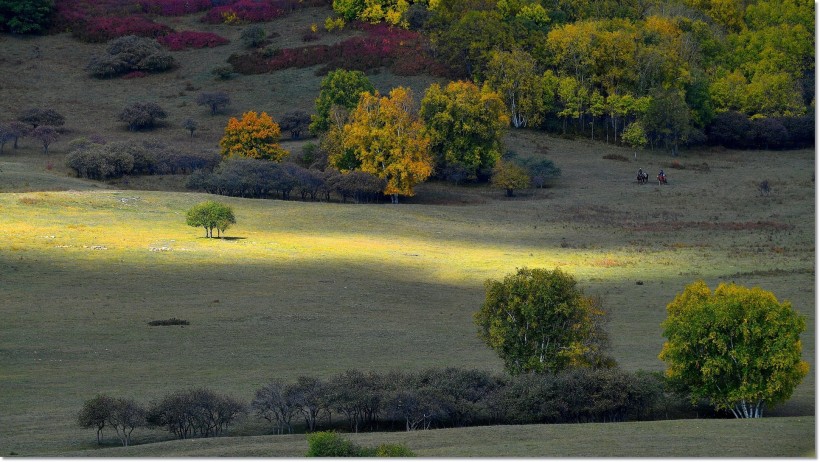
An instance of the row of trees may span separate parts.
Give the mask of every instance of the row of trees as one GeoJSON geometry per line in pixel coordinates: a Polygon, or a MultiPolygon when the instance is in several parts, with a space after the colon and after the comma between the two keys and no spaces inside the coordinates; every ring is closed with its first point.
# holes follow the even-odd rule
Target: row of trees
{"type": "Polygon", "coordinates": [[[42,144],[44,153],[48,153],[48,147],[59,138],[60,131],[65,122],[64,116],[53,109],[47,108],[29,108],[20,113],[15,121],[0,123],[0,154],[2,154],[6,143],[13,140],[13,148],[17,150],[19,139],[25,137],[31,137],[37,140],[42,144]]]}
{"type": "Polygon", "coordinates": [[[78,416],[78,423],[83,428],[95,428],[97,435],[97,443],[100,444],[103,431],[106,427],[114,429],[122,444],[127,447],[131,441],[131,435],[135,429],[145,427],[164,428],[179,439],[218,436],[226,431],[229,425],[245,412],[245,405],[231,397],[202,388],[174,392],[146,407],[131,399],[123,398],[116,398],[101,394],[85,402],[78,416]]]}
{"type": "Polygon", "coordinates": [[[273,434],[293,433],[298,428],[310,432],[341,427],[353,432],[384,430],[415,430],[482,425],[586,422],[613,422],[656,418],[682,411],[665,400],[663,380],[658,374],[632,373],[615,369],[602,370],[580,369],[553,373],[512,376],[493,374],[484,371],[444,368],[411,372],[397,371],[382,373],[349,370],[326,379],[303,376],[292,382],[273,381],[257,390],[249,405],[207,389],[194,389],[175,392],[145,407],[132,400],[99,395],[85,402],[77,418],[82,428],[95,428],[99,445],[104,428],[113,428],[125,446],[129,444],[131,432],[140,427],[164,428],[179,439],[218,436],[243,415],[252,415],[267,422],[273,434]]]}
{"type": "Polygon", "coordinates": [[[216,153],[194,153],[172,147],[159,140],[150,139],[139,142],[108,142],[98,137],[74,139],[69,145],[69,152],[66,158],[66,165],[79,177],[100,180],[118,178],[124,175],[145,175],[190,173],[201,170],[210,171],[220,162],[220,156],[216,153]]]}
{"type": "MultiPolygon", "coordinates": [[[[251,162],[226,164],[213,173],[204,172],[191,179],[190,186],[222,194],[262,197],[278,194],[286,200],[294,188],[299,188],[303,198],[321,195],[329,198],[329,191],[338,190],[345,201],[352,181],[356,186],[351,192],[358,200],[371,194],[371,187],[380,185],[382,193],[397,204],[399,195],[413,196],[413,187],[435,174],[455,182],[494,178],[493,183],[511,195],[515,189],[529,188],[532,183],[542,188],[548,179],[560,175],[560,170],[547,161],[533,162],[522,167],[509,163],[496,165],[503,154],[502,138],[509,121],[501,97],[486,86],[480,88],[471,82],[452,82],[444,87],[434,84],[429,87],[418,109],[409,88],[396,87],[386,96],[380,95],[361,71],[332,71],[323,81],[309,129],[320,136],[318,156],[314,151],[302,156],[305,166],[322,171],[312,172],[290,165],[274,166],[251,162]]],[[[281,128],[268,114],[251,111],[229,120],[220,143],[222,156],[230,160],[244,158],[280,163],[290,154],[280,146],[281,128]]],[[[282,117],[293,135],[297,135],[306,122],[306,114],[294,112],[282,117]]]]}

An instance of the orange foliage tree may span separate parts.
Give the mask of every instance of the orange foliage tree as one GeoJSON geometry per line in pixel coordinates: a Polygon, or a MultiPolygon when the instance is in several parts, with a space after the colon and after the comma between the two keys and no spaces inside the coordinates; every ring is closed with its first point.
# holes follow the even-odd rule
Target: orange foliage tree
{"type": "Polygon", "coordinates": [[[231,118],[226,126],[224,135],[220,142],[222,156],[227,158],[236,157],[245,157],[278,161],[290,154],[278,144],[281,137],[281,131],[279,126],[266,112],[258,113],[250,111],[243,114],[242,119],[231,118]]]}
{"type": "Polygon", "coordinates": [[[423,123],[414,112],[412,95],[408,88],[399,87],[392,90],[387,98],[378,94],[362,93],[358,105],[350,115],[349,122],[343,127],[342,138],[343,149],[351,150],[360,164],[359,169],[387,181],[384,193],[390,195],[393,203],[398,203],[398,195],[414,196],[413,187],[430,176],[433,169],[433,163],[430,151],[430,138],[425,132],[423,123]]]}

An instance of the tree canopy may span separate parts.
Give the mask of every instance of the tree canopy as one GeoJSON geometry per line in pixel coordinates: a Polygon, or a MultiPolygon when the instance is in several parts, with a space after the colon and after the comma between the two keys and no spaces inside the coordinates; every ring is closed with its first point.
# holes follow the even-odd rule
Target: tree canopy
{"type": "Polygon", "coordinates": [[[430,138],[425,132],[423,122],[412,112],[413,102],[409,89],[399,87],[392,90],[388,96],[381,96],[378,92],[362,94],[358,105],[350,115],[348,123],[344,126],[342,134],[342,147],[346,150],[350,150],[358,161],[360,170],[386,180],[384,194],[391,195],[393,203],[398,203],[398,195],[413,196],[413,186],[425,180],[431,175],[433,168],[432,157],[430,153],[430,138]]]}
{"type": "Polygon", "coordinates": [[[224,135],[220,142],[222,156],[227,158],[238,157],[245,157],[278,161],[290,154],[278,144],[281,137],[281,131],[279,125],[265,112],[258,114],[253,111],[244,113],[241,120],[231,117],[225,129],[224,135]]]}
{"type": "Polygon", "coordinates": [[[607,336],[603,328],[604,313],[596,299],[584,295],[574,278],[558,269],[553,270],[520,268],[500,281],[490,279],[485,282],[486,298],[480,310],[474,314],[474,319],[479,328],[479,337],[500,356],[510,374],[554,372],[574,367],[602,367],[614,365],[614,361],[603,354],[607,343],[607,336]]]}
{"type": "Polygon", "coordinates": [[[666,376],[689,393],[693,402],[703,399],[707,400],[718,409],[731,411],[738,418],[762,417],[763,408],[786,401],[809,370],[808,362],[802,361],[800,335],[806,328],[805,319],[793,310],[789,302],[779,302],[771,292],[760,289],[722,283],[712,292],[702,280],[687,286],[667,307],[667,318],[662,324],[663,334],[667,339],[659,356],[667,365],[666,376]]]}
{"type": "Polygon", "coordinates": [[[481,89],[471,82],[449,82],[444,88],[437,84],[431,84],[422,100],[420,113],[431,141],[431,149],[436,158],[436,167],[443,170],[454,164],[462,166],[471,177],[475,177],[480,171],[492,169],[502,153],[502,139],[509,121],[503,102],[498,94],[486,86],[481,89]]]}
{"type": "Polygon", "coordinates": [[[334,107],[339,107],[349,111],[353,110],[359,102],[360,96],[364,91],[372,93],[376,90],[363,72],[340,69],[331,72],[323,79],[320,85],[320,94],[316,101],[316,112],[312,118],[312,122],[309,128],[312,133],[326,132],[331,126],[333,122],[334,107]]]}
{"type": "Polygon", "coordinates": [[[213,201],[205,201],[189,209],[186,215],[186,222],[189,226],[196,227],[202,226],[205,229],[206,237],[213,237],[213,230],[217,229],[219,238],[231,224],[236,224],[234,213],[231,207],[224,204],[213,201]]]}

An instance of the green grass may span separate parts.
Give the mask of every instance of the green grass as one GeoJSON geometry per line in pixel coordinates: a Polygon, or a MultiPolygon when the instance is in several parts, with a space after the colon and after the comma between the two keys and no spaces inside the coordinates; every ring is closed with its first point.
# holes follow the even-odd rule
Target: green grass
{"type": "MultiPolygon", "coordinates": [[[[588,293],[601,295],[611,316],[612,353],[625,369],[660,370],[660,326],[666,304],[694,278],[766,287],[806,315],[810,329],[804,336],[804,355],[814,368],[814,298],[813,189],[804,177],[813,159],[811,152],[757,153],[747,164],[735,161],[736,153],[686,155],[684,162],[709,161],[712,173],[676,171],[669,187],[631,184],[635,162],[612,168],[578,142],[570,143],[524,133],[509,140],[521,153],[534,153],[531,143],[546,143],[565,176],[549,189],[505,200],[502,192],[483,188],[452,188],[437,184],[422,186],[417,197],[400,206],[311,203],[219,198],[235,207],[238,223],[228,231],[229,240],[204,239],[201,230],[184,226],[184,212],[207,194],[117,190],[11,193],[0,194],[0,255],[6,290],[0,293],[1,337],[0,453],[48,454],[90,447],[94,433],[74,427],[74,418],[83,401],[100,392],[149,401],[179,388],[204,385],[249,401],[256,389],[272,378],[291,379],[303,374],[326,377],[349,368],[381,371],[445,365],[501,371],[500,360],[477,339],[471,316],[483,300],[483,280],[502,277],[519,266],[560,267],[575,275],[588,293]],[[751,180],[765,169],[775,195],[760,198],[751,180]],[[152,329],[147,321],[174,317],[189,320],[191,325],[152,329]],[[468,196],[470,205],[428,205],[424,201],[458,203],[468,196]]],[[[815,381],[812,373],[786,405],[768,411],[766,415],[813,415],[815,381]]],[[[662,165],[670,159],[659,153],[644,153],[642,167],[662,165]]],[[[239,434],[258,433],[260,424],[249,421],[233,430],[239,434]]],[[[144,442],[167,437],[157,432],[141,432],[144,442]]],[[[713,455],[732,455],[715,446],[713,455]]]]}
{"type": "MultiPolygon", "coordinates": [[[[814,441],[805,436],[814,432],[815,417],[810,416],[756,420],[697,420],[596,424],[537,425],[483,427],[392,433],[348,434],[343,436],[360,445],[375,446],[384,443],[406,444],[418,457],[532,457],[555,458],[586,457],[650,457],[657,458],[680,457],[714,457],[717,448],[726,457],[816,457],[814,441]]],[[[104,457],[185,457],[189,456],[208,457],[302,457],[307,451],[306,435],[284,435],[174,441],[127,448],[115,448],[59,454],[63,456],[104,457]]]]}
{"type": "MultiPolygon", "coordinates": [[[[545,156],[563,170],[550,189],[524,192],[512,200],[489,188],[426,184],[400,206],[311,203],[218,198],[234,206],[238,223],[228,231],[231,240],[208,240],[184,223],[185,210],[210,196],[184,192],[184,176],[130,177],[106,184],[71,178],[63,165],[69,139],[98,133],[110,140],[135,140],[151,137],[196,150],[215,150],[228,118],[249,110],[266,111],[275,117],[295,108],[311,112],[321,79],[309,68],[216,82],[209,72],[240,48],[241,27],[200,25],[195,16],[167,19],[177,29],[200,28],[231,38],[229,46],[175,53],[181,66],[170,73],[132,80],[91,80],[81,69],[105,45],[78,43],[67,34],[23,39],[0,35],[0,74],[16,76],[5,85],[0,111],[9,118],[30,106],[52,106],[67,117],[66,131],[45,156],[30,138],[0,156],[0,442],[0,455],[302,455],[307,447],[303,436],[263,437],[264,425],[251,418],[230,430],[234,438],[149,444],[96,451],[94,431],[79,429],[74,422],[83,401],[101,392],[148,402],[176,389],[204,385],[247,401],[266,381],[308,375],[326,377],[350,368],[379,371],[447,366],[502,371],[501,361],[477,339],[472,316],[484,299],[483,282],[525,266],[563,269],[575,275],[587,293],[600,295],[611,316],[612,355],[628,370],[660,370],[661,324],[667,303],[689,282],[702,277],[713,287],[722,280],[763,287],[788,300],[808,319],[803,354],[813,369],[788,403],[766,411],[766,416],[812,416],[815,412],[815,160],[813,151],[759,152],[717,151],[689,152],[676,159],[685,165],[709,164],[710,171],[668,169],[673,158],[661,152],[639,152],[585,140],[567,141],[527,131],[513,131],[506,146],[523,156],[545,156]],[[127,102],[154,100],[170,113],[165,126],[150,133],[128,133],[115,117],[127,102]],[[234,103],[223,115],[211,116],[194,101],[200,91],[228,91],[234,103]],[[650,173],[666,168],[670,185],[636,185],[633,179],[639,166],[650,173]],[[174,317],[190,321],[188,326],[150,327],[146,322],[174,317]],[[201,126],[192,140],[180,124],[190,116],[201,126]],[[755,186],[766,178],[772,187],[772,196],[760,197],[755,186]],[[605,161],[604,155],[623,155],[629,162],[605,161]],[[34,45],[42,49],[42,58],[31,58],[34,45]]],[[[788,417],[751,422],[705,421],[484,428],[352,436],[360,443],[404,442],[421,456],[485,455],[800,456],[814,454],[814,419],[788,417]]],[[[310,8],[264,26],[281,34],[272,46],[297,46],[310,23],[322,23],[330,9],[310,8]]],[[[396,85],[411,86],[419,100],[431,77],[399,78],[383,71],[369,77],[383,94],[396,85]]],[[[137,430],[136,442],[151,443],[170,438],[165,432],[137,430]]],[[[321,38],[328,42],[342,39],[346,32],[321,38]]],[[[286,149],[298,150],[303,142],[285,142],[286,149]]]]}

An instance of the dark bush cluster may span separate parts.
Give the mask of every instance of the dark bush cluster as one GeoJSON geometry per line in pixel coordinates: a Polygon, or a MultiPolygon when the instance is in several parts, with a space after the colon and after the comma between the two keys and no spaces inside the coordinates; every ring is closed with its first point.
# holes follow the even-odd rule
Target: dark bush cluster
{"type": "Polygon", "coordinates": [[[330,199],[331,194],[336,193],[345,201],[350,198],[358,203],[378,201],[385,186],[384,181],[372,175],[358,171],[343,174],[331,169],[323,172],[291,163],[277,163],[265,160],[237,158],[224,160],[213,172],[203,171],[196,172],[190,176],[187,185],[190,189],[203,190],[209,193],[240,197],[261,198],[281,198],[288,201],[295,192],[303,200],[330,199]]]}
{"type": "Polygon", "coordinates": [[[107,52],[101,55],[97,55],[92,58],[86,68],[93,76],[100,78],[109,78],[135,71],[152,73],[165,71],[171,69],[175,64],[174,58],[164,50],[156,40],[148,38],[129,35],[112,40],[108,45],[107,52]]]}
{"type": "Polygon", "coordinates": [[[265,73],[288,68],[303,68],[324,64],[317,72],[319,76],[339,68],[366,71],[384,67],[399,75],[415,75],[426,73],[433,75],[443,75],[447,72],[444,67],[433,60],[428,51],[428,44],[425,38],[419,33],[398,28],[389,27],[383,24],[376,25],[357,23],[355,27],[364,31],[366,35],[349,38],[335,45],[314,45],[276,50],[271,53],[259,52],[232,55],[228,60],[238,72],[246,74],[265,73]]]}
{"type": "Polygon", "coordinates": [[[273,382],[258,390],[251,406],[254,413],[270,423],[275,433],[292,432],[295,419],[304,420],[305,429],[315,430],[323,419],[330,426],[333,414],[342,417],[350,431],[379,430],[411,430],[482,425],[594,422],[614,422],[655,418],[660,416],[664,394],[663,379],[657,375],[627,372],[616,369],[597,370],[581,369],[552,374],[527,374],[516,376],[496,376],[483,371],[446,368],[412,372],[368,373],[352,370],[325,380],[303,377],[294,383],[273,382]]]}
{"type": "Polygon", "coordinates": [[[147,323],[150,326],[163,326],[184,325],[190,325],[189,321],[175,318],[171,318],[166,320],[154,320],[147,323]]]}
{"type": "Polygon", "coordinates": [[[7,31],[16,34],[35,34],[45,31],[50,25],[54,8],[54,0],[17,0],[15,1],[0,1],[0,32],[7,31]]]}
{"type": "Polygon", "coordinates": [[[763,118],[750,120],[746,115],[738,112],[729,111],[717,115],[707,129],[708,142],[713,145],[718,145],[735,149],[785,149],[810,147],[814,145],[814,114],[797,117],[763,118]]]}
{"type": "Polygon", "coordinates": [[[184,31],[180,32],[172,32],[158,38],[159,43],[172,51],[177,51],[189,49],[211,48],[229,43],[227,39],[214,33],[194,31],[184,31]]]}
{"type": "Polygon", "coordinates": [[[66,164],[79,177],[100,180],[118,178],[128,174],[142,175],[190,173],[196,170],[204,171],[212,168],[218,164],[220,158],[217,153],[193,153],[174,149],[160,142],[147,140],[141,143],[125,142],[115,142],[104,144],[81,140],[76,140],[71,143],[71,149],[66,159],[66,164]]]}
{"type": "Polygon", "coordinates": [[[127,123],[129,131],[136,131],[144,129],[152,129],[158,123],[159,119],[163,119],[167,117],[167,113],[157,104],[152,102],[135,102],[126,106],[120,113],[118,117],[121,121],[127,123]]]}

